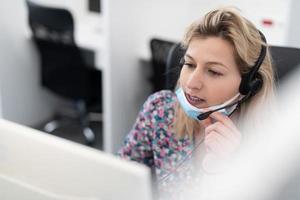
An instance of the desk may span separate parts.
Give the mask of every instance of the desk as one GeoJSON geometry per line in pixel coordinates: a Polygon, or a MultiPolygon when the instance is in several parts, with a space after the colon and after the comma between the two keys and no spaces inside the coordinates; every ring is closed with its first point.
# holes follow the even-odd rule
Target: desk
{"type": "Polygon", "coordinates": [[[103,24],[101,17],[97,14],[96,16],[91,14],[91,15],[87,17],[83,20],[75,22],[75,28],[74,35],[76,44],[81,48],[90,50],[94,52],[95,58],[95,65],[97,69],[103,70],[105,65],[104,62],[104,54],[106,42],[104,31],[103,24]]]}

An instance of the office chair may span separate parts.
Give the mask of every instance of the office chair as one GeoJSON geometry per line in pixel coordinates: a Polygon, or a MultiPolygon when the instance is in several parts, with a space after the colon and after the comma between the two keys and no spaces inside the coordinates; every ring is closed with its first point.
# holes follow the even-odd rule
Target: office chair
{"type": "Polygon", "coordinates": [[[153,92],[160,91],[158,90],[166,89],[166,84],[165,86],[166,80],[166,65],[168,53],[170,49],[175,43],[175,42],[165,40],[156,38],[154,38],[150,40],[151,59],[152,69],[153,73],[151,79],[150,77],[150,81],[152,84],[153,88],[153,92]]]}
{"type": "Polygon", "coordinates": [[[300,62],[300,49],[296,48],[289,47],[275,46],[270,46],[270,52],[272,56],[273,60],[273,63],[275,71],[275,77],[277,82],[281,82],[285,77],[299,66],[300,62]]]}
{"type": "MultiPolygon", "coordinates": [[[[275,73],[275,78],[277,86],[279,86],[280,82],[290,73],[299,66],[300,62],[300,49],[296,48],[277,46],[270,46],[270,52],[273,60],[273,64],[275,73]]],[[[178,80],[181,68],[180,63],[181,58],[184,56],[185,51],[182,47],[180,43],[178,43],[173,45],[170,49],[168,53],[166,65],[166,88],[170,90],[174,90],[176,86],[177,80],[178,80]]]]}
{"type": "MultiPolygon", "coordinates": [[[[56,94],[73,102],[77,111],[86,141],[88,144],[92,144],[95,139],[95,134],[89,126],[88,113],[92,108],[95,108],[95,112],[102,112],[102,90],[101,71],[95,69],[94,66],[89,66],[85,61],[80,50],[76,45],[74,39],[74,22],[71,13],[67,10],[59,8],[52,8],[39,5],[30,1],[26,1],[29,12],[29,23],[32,33],[32,37],[40,55],[41,77],[41,85],[56,94]]],[[[50,132],[54,131],[58,127],[60,123],[57,119],[46,124],[44,128],[45,131],[50,132]]]]}
{"type": "Polygon", "coordinates": [[[166,88],[170,90],[174,90],[176,86],[180,73],[181,69],[180,63],[185,53],[185,51],[180,43],[176,43],[178,44],[174,44],[170,49],[168,53],[166,64],[166,80],[165,85],[166,83],[166,88]]]}

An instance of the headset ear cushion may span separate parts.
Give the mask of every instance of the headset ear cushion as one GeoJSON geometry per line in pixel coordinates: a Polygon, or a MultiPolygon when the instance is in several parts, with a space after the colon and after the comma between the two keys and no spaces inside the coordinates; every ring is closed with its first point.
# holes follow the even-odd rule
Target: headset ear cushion
{"type": "Polygon", "coordinates": [[[253,81],[249,80],[249,76],[243,76],[241,82],[239,89],[240,94],[244,95],[248,95],[250,91],[251,93],[250,97],[251,96],[253,96],[262,88],[263,82],[262,78],[258,73],[258,75],[253,81]]]}
{"type": "Polygon", "coordinates": [[[246,75],[242,75],[241,84],[240,82],[239,90],[240,94],[245,95],[247,95],[251,89],[249,83],[250,82],[248,74],[244,74],[246,75]]]}
{"type": "Polygon", "coordinates": [[[263,82],[261,78],[257,78],[250,83],[251,91],[250,89],[251,93],[251,96],[253,96],[262,88],[263,82]]]}

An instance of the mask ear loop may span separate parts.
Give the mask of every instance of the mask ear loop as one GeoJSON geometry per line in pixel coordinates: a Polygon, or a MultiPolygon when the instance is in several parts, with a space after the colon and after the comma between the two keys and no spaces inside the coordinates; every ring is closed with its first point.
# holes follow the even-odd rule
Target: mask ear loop
{"type": "Polygon", "coordinates": [[[234,114],[233,113],[240,109],[241,104],[239,102],[236,107],[228,116],[229,117],[230,117],[234,114]]]}

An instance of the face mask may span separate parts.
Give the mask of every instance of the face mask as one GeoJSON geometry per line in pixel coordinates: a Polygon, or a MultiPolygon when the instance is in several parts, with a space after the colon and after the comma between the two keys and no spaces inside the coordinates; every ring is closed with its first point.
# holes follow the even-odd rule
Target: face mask
{"type": "MultiPolygon", "coordinates": [[[[182,88],[178,88],[176,91],[176,94],[178,99],[181,106],[184,110],[186,114],[190,117],[199,121],[200,120],[196,117],[206,112],[218,109],[231,104],[232,103],[236,100],[237,100],[240,95],[240,94],[235,95],[234,97],[225,102],[225,103],[213,106],[208,107],[206,108],[200,109],[190,104],[186,98],[186,97],[182,88]]],[[[235,105],[231,106],[232,107],[222,109],[216,112],[219,112],[227,116],[228,116],[236,109],[237,105],[236,103],[235,105]]]]}

